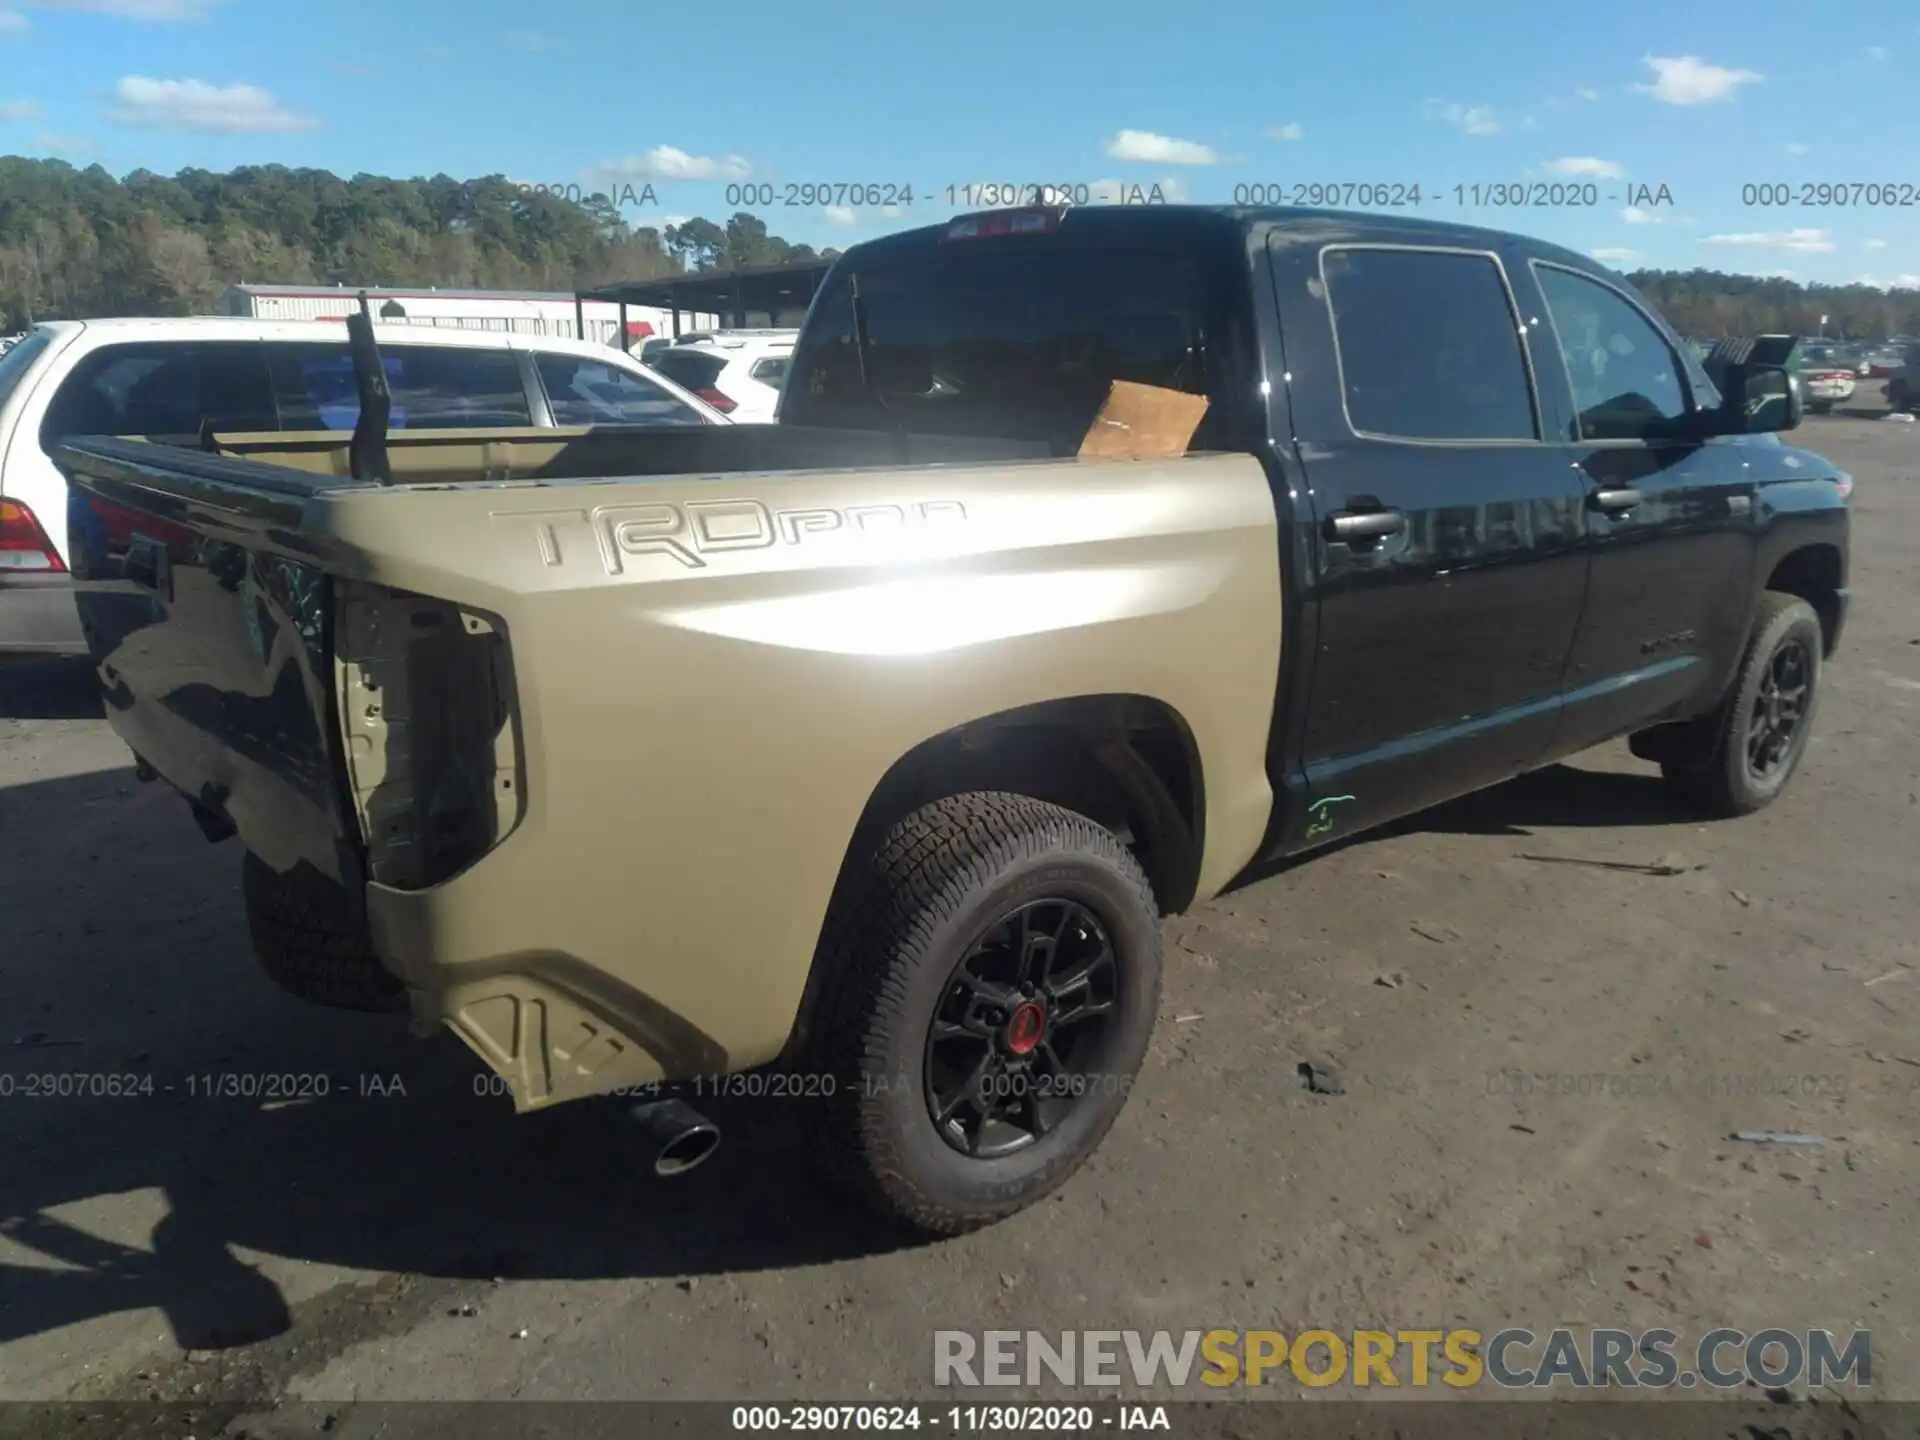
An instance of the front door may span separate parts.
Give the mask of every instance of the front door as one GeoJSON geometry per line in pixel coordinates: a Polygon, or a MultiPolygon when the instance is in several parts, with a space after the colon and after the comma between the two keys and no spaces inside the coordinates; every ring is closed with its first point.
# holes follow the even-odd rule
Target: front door
{"type": "Polygon", "coordinates": [[[1572,753],[1636,727],[1701,711],[1722,689],[1743,648],[1753,601],[1757,480],[1749,461],[1779,452],[1733,439],[1703,439],[1692,413],[1707,397],[1704,377],[1691,374],[1675,344],[1629,295],[1593,275],[1537,260],[1530,267],[1557,351],[1541,368],[1559,367],[1565,378],[1548,392],[1564,411],[1561,452],[1585,488],[1591,566],[1587,604],[1569,657],[1557,753],[1572,753]]]}
{"type": "Polygon", "coordinates": [[[1276,238],[1268,245],[1281,312],[1294,432],[1309,486],[1315,528],[1310,600],[1317,607],[1317,634],[1302,752],[1309,806],[1304,838],[1317,842],[1424,807],[1524,770],[1543,753],[1554,731],[1561,674],[1578,619],[1586,578],[1580,484],[1547,433],[1515,300],[1499,253],[1438,245],[1306,244],[1276,238]]]}

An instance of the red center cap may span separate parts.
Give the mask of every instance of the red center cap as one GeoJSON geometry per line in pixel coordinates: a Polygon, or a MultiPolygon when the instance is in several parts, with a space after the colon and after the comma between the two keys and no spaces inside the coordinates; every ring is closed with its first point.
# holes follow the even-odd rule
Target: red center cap
{"type": "Polygon", "coordinates": [[[1019,1006],[1012,1014],[1007,1024],[1006,1037],[1008,1047],[1013,1053],[1023,1055],[1032,1051],[1039,1043],[1045,1027],[1045,1010],[1037,1001],[1029,1001],[1019,1006]]]}

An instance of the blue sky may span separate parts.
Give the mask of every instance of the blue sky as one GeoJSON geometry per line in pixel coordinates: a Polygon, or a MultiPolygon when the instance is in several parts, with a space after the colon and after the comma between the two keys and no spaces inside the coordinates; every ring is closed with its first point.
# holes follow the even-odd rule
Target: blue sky
{"type": "Polygon", "coordinates": [[[543,6],[484,0],[0,0],[0,149],[126,172],[275,162],[400,176],[504,174],[539,184],[617,186],[635,222],[729,213],[727,184],[772,184],[777,203],[753,207],[787,238],[832,245],[954,213],[946,187],[988,183],[1157,186],[1167,198],[1225,202],[1248,184],[1420,185],[1425,213],[1536,233],[1619,264],[1718,268],[1814,280],[1920,284],[1920,157],[1912,121],[1920,80],[1920,17],[1909,4],[1821,6],[1772,0],[1628,0],[1578,7],[1527,0],[1390,0],[1306,6],[1227,0],[1171,6],[1114,0],[979,1],[942,7],[862,1],[662,7],[603,0],[543,6]],[[1777,184],[1791,202],[1801,184],[1904,186],[1906,204],[1768,205],[1742,187],[1777,184]],[[910,185],[910,207],[784,205],[786,184],[910,185]],[[1476,203],[1469,186],[1592,183],[1600,203],[1563,209],[1476,203]],[[1625,214],[1635,186],[1671,199],[1625,214]]]}

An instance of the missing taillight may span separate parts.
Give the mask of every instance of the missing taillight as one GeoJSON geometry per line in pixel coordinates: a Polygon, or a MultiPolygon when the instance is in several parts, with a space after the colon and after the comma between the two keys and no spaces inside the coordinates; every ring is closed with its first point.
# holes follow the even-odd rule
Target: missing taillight
{"type": "Polygon", "coordinates": [[[334,642],[336,686],[349,780],[365,841],[370,879],[398,889],[419,889],[446,881],[481,858],[511,833],[523,812],[517,706],[506,633],[495,621],[446,603],[370,585],[341,581],[335,613],[334,642]]]}

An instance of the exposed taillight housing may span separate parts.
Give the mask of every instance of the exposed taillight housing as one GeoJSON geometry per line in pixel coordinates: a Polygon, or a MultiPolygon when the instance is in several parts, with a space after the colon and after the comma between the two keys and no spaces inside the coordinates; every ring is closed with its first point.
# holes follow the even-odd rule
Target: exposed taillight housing
{"type": "Polygon", "coordinates": [[[29,507],[19,501],[0,499],[0,570],[65,573],[68,568],[44,528],[29,507]]]}
{"type": "Polygon", "coordinates": [[[718,390],[710,387],[694,391],[697,397],[715,409],[724,414],[732,413],[737,407],[736,402],[718,390]]]}

